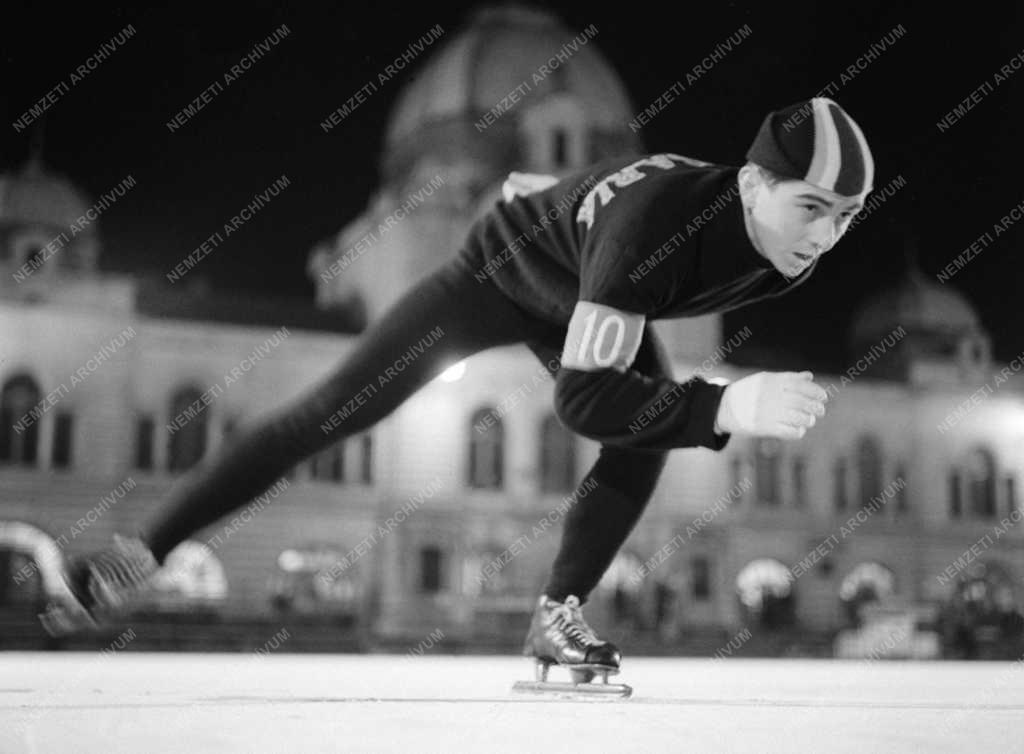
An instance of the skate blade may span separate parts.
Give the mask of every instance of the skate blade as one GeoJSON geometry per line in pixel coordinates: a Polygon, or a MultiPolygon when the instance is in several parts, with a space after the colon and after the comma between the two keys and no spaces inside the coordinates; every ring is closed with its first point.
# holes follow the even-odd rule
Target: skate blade
{"type": "Polygon", "coordinates": [[[519,681],[514,684],[513,692],[556,696],[562,698],[592,699],[599,698],[627,698],[632,695],[632,688],[624,684],[590,683],[583,683],[577,684],[566,682],[536,681],[519,681]]]}

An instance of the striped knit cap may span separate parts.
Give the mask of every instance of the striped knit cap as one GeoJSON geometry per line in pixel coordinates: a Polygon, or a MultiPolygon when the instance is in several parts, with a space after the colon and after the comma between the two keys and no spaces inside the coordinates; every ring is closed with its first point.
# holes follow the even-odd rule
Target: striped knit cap
{"type": "Polygon", "coordinates": [[[865,137],[856,122],[833,100],[819,97],[797,103],[767,115],[746,156],[748,160],[784,177],[805,181],[823,189],[848,197],[866,194],[873,186],[874,162],[865,137]]]}

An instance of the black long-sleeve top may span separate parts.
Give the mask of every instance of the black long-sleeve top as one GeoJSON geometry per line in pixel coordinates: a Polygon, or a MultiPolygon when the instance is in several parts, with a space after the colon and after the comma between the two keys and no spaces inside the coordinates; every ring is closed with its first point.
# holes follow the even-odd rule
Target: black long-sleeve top
{"type": "Polygon", "coordinates": [[[567,326],[566,344],[555,386],[555,409],[567,427],[606,444],[651,450],[701,446],[719,451],[730,439],[713,431],[724,385],[711,383],[696,375],[681,383],[645,375],[631,367],[647,321],[727,311],[792,289],[812,275],[816,263],[795,279],[787,279],[753,247],[746,231],[737,180],[738,168],[710,164],[669,153],[606,160],[556,182],[550,177],[513,174],[505,185],[505,196],[476,225],[469,239],[486,262],[477,277],[488,276],[519,306],[542,319],[567,326]]]}

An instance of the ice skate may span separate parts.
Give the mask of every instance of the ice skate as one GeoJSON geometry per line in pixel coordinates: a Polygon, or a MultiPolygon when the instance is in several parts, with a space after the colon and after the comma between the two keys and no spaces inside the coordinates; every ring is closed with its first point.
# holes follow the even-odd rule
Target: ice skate
{"type": "Polygon", "coordinates": [[[132,596],[145,588],[159,567],[154,555],[141,540],[114,534],[114,547],[100,552],[72,559],[62,565],[61,574],[65,591],[54,599],[39,617],[44,629],[52,636],[61,636],[84,630],[99,628],[110,621],[123,610],[132,596]]]}
{"type": "Polygon", "coordinates": [[[596,697],[629,697],[633,690],[626,684],[608,684],[608,676],[619,673],[621,654],[613,644],[598,639],[583,617],[578,597],[570,594],[562,604],[542,595],[535,610],[524,648],[524,655],[535,659],[535,681],[517,681],[512,690],[519,692],[529,692],[581,698],[596,697]],[[548,681],[548,673],[552,665],[564,667],[570,672],[571,682],[548,681]]]}

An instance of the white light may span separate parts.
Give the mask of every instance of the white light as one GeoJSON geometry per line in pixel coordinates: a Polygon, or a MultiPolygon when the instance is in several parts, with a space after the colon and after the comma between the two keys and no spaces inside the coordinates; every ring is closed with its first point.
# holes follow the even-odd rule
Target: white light
{"type": "Polygon", "coordinates": [[[466,369],[465,361],[463,360],[451,366],[439,375],[439,379],[445,382],[456,382],[464,376],[466,369]]]}

